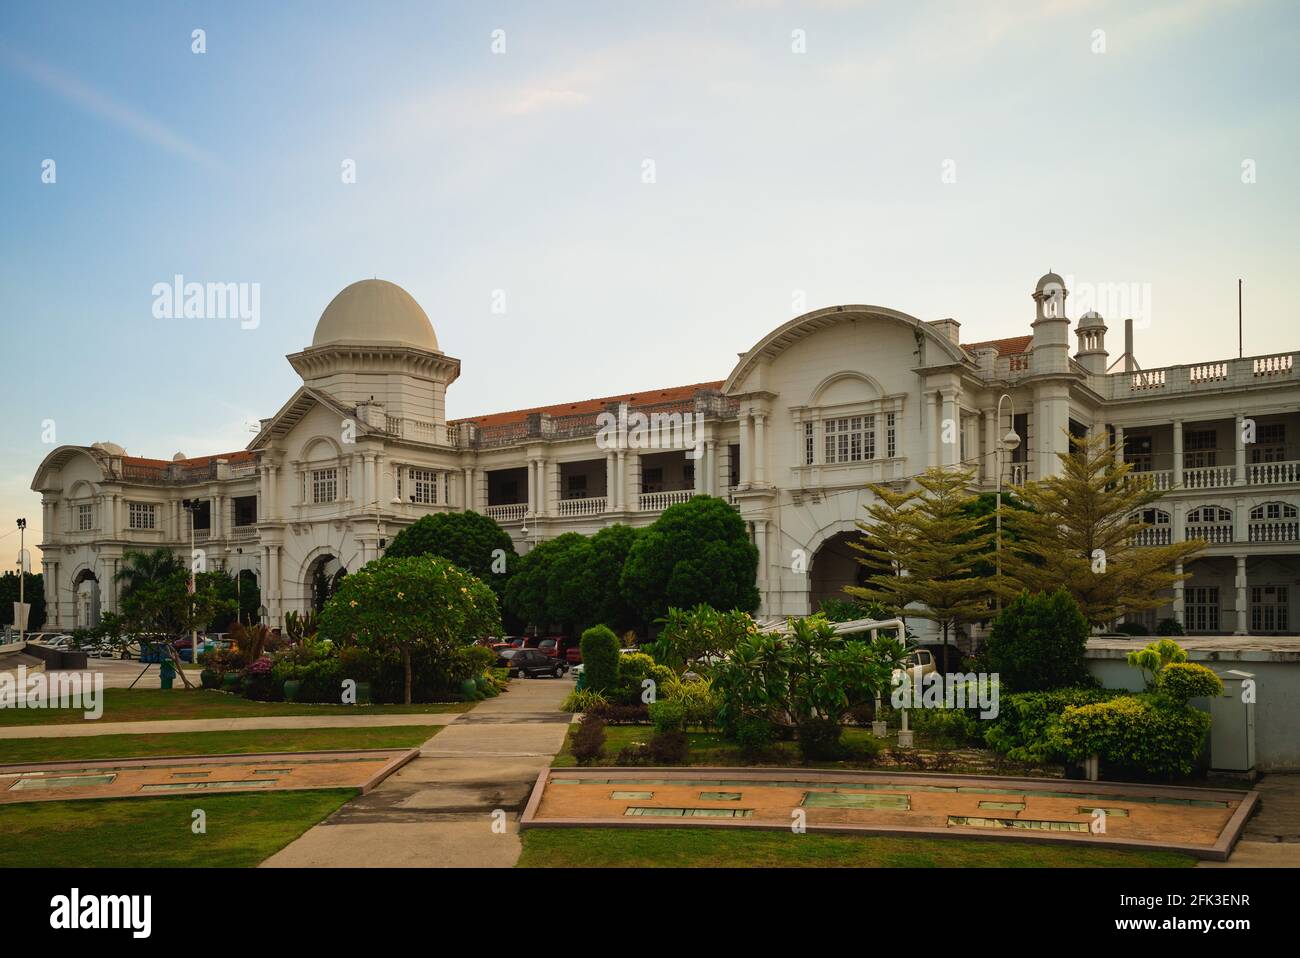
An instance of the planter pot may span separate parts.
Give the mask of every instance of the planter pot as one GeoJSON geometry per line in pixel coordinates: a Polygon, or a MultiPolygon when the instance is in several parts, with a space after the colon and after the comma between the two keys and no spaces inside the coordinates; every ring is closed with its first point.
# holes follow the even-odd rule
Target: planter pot
{"type": "Polygon", "coordinates": [[[241,678],[239,674],[234,672],[223,674],[221,686],[223,690],[235,692],[239,690],[241,678]]]}
{"type": "Polygon", "coordinates": [[[371,687],[369,682],[356,682],[356,704],[371,704],[371,687]]]}
{"type": "Polygon", "coordinates": [[[884,738],[888,735],[887,723],[883,721],[872,721],[872,735],[877,738],[884,738]]]}
{"type": "Polygon", "coordinates": [[[284,700],[292,702],[297,701],[297,697],[302,685],[302,680],[285,680],[283,687],[283,692],[284,700]]]}
{"type": "Polygon", "coordinates": [[[468,700],[473,700],[477,698],[479,694],[478,686],[473,679],[466,679],[461,683],[460,688],[461,694],[465,696],[468,700]]]}

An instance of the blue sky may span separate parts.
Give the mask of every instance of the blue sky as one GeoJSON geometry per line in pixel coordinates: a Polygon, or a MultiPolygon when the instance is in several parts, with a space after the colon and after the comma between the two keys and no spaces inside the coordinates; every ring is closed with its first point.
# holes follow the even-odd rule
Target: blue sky
{"type": "Polygon", "coordinates": [[[283,356],[308,344],[321,309],[348,282],[375,275],[405,286],[428,311],[444,350],[464,363],[447,401],[452,417],[726,376],[737,354],[805,306],[866,302],[962,323],[964,341],[1028,333],[1033,281],[1050,267],[1085,284],[1136,284],[1149,298],[1136,352],[1147,367],[1236,355],[1236,277],[1246,279],[1246,354],[1296,349],[1300,11],[1289,2],[772,2],[684,3],[7,3],[0,15],[0,338],[7,411],[0,421],[0,537],[22,513],[39,526],[39,499],[27,489],[43,455],[42,422],[53,419],[59,444],[114,440],[136,455],[206,454],[244,447],[249,423],[276,411],[298,382],[283,356]],[[260,284],[261,321],[155,319],[151,287],[178,274],[195,281],[260,284]],[[206,53],[192,53],[192,30],[206,30],[206,53]],[[41,182],[44,160],[56,161],[56,183],[41,182]],[[341,165],[355,160],[356,183],[342,183],[341,165]],[[505,291],[506,313],[492,312],[493,290],[505,291]],[[493,30],[505,31],[505,53],[492,52],[493,30]],[[654,160],[656,182],[643,183],[644,160],[654,160]],[[1254,163],[1255,183],[1242,183],[1244,161],[1254,163]]]}

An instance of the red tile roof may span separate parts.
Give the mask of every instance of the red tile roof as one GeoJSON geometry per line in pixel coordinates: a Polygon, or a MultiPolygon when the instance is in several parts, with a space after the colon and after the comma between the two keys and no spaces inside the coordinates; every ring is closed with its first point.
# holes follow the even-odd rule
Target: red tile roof
{"type": "Polygon", "coordinates": [[[123,456],[122,460],[124,464],[152,467],[166,467],[174,464],[183,467],[201,467],[209,464],[219,459],[227,460],[231,464],[253,460],[257,457],[254,452],[245,450],[235,452],[176,460],[168,460],[131,456],[123,456]]]}
{"type": "Polygon", "coordinates": [[[961,347],[971,352],[979,349],[992,347],[997,349],[999,356],[1022,354],[1028,350],[1032,341],[1032,336],[1020,336],[1008,338],[978,342],[973,344],[966,344],[961,347]]]}
{"type": "Polygon", "coordinates": [[[690,399],[699,390],[720,390],[725,381],[708,382],[585,400],[457,419],[452,422],[472,422],[480,426],[492,426],[525,421],[531,413],[544,413],[553,416],[565,416],[598,413],[606,409],[608,405],[622,402],[631,405],[651,405],[690,399]]]}

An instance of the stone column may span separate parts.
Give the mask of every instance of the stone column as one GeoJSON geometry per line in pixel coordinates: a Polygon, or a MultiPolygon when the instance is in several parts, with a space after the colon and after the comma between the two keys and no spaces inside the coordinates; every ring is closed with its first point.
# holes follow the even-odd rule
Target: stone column
{"type": "Polygon", "coordinates": [[[940,440],[940,431],[938,405],[939,393],[931,391],[927,394],[926,424],[927,446],[926,467],[932,467],[938,464],[938,444],[940,440]]]}
{"type": "MultiPolygon", "coordinates": [[[[1185,609],[1184,580],[1180,578],[1173,583],[1173,616],[1180,625],[1185,625],[1185,609]]],[[[1175,564],[1175,573],[1181,576],[1185,570],[1182,561],[1175,564]]]]}
{"type": "Polygon", "coordinates": [[[1121,464],[1125,461],[1124,452],[1124,427],[1116,425],[1115,428],[1115,456],[1117,464],[1121,464]]]}
{"type": "Polygon", "coordinates": [[[743,419],[741,434],[740,467],[739,474],[740,486],[746,486],[751,483],[753,473],[754,427],[752,414],[746,413],[743,419]]]}
{"type": "Polygon", "coordinates": [[[528,463],[528,479],[527,508],[529,513],[536,514],[536,484],[537,460],[529,458],[528,463]]]}
{"type": "Polygon", "coordinates": [[[999,443],[999,425],[995,408],[984,408],[980,413],[984,427],[984,446],[980,474],[985,484],[996,484],[1000,458],[999,443]]]}
{"type": "Polygon", "coordinates": [[[757,575],[760,598],[760,611],[767,612],[769,577],[768,573],[767,520],[762,518],[753,520],[755,545],[758,551],[758,564],[757,575]]]}
{"type": "Polygon", "coordinates": [[[1246,566],[1247,560],[1247,555],[1236,555],[1235,596],[1235,606],[1237,622],[1234,634],[1245,635],[1249,633],[1248,612],[1248,587],[1246,566]]]}
{"type": "Polygon", "coordinates": [[[626,458],[626,450],[619,449],[616,454],[617,460],[617,476],[615,488],[616,508],[620,511],[626,510],[627,463],[626,458]]]}
{"type": "Polygon", "coordinates": [[[704,457],[706,481],[706,494],[717,495],[717,453],[715,440],[709,438],[705,443],[705,452],[704,457]]]}
{"type": "Polygon", "coordinates": [[[472,466],[463,467],[464,500],[463,507],[466,511],[471,511],[476,509],[476,504],[474,484],[474,475],[475,471],[472,466]]]}
{"type": "Polygon", "coordinates": [[[953,467],[959,465],[962,428],[960,413],[957,404],[957,395],[955,390],[944,390],[942,394],[943,410],[943,420],[940,437],[943,451],[943,465],[953,467]],[[944,435],[951,430],[951,442],[943,442],[944,435]]]}
{"type": "Polygon", "coordinates": [[[692,463],[694,468],[693,477],[693,491],[696,495],[705,493],[705,474],[706,460],[704,454],[691,460],[688,454],[687,457],[688,461],[692,463]]]}
{"type": "Polygon", "coordinates": [[[1183,420],[1175,419],[1172,424],[1173,428],[1173,474],[1172,481],[1175,488],[1183,486],[1183,420]]]}
{"type": "Polygon", "coordinates": [[[615,452],[611,450],[606,453],[606,503],[605,512],[611,512],[617,508],[617,500],[616,489],[619,471],[618,464],[618,458],[615,452]]]}
{"type": "Polygon", "coordinates": [[[754,446],[752,476],[752,480],[755,484],[762,485],[766,484],[765,473],[765,425],[766,413],[759,412],[754,414],[754,446]]]}
{"type": "Polygon", "coordinates": [[[1235,462],[1234,485],[1244,485],[1246,481],[1246,458],[1244,436],[1244,414],[1238,412],[1235,418],[1235,434],[1234,438],[1235,448],[1235,462]]]}

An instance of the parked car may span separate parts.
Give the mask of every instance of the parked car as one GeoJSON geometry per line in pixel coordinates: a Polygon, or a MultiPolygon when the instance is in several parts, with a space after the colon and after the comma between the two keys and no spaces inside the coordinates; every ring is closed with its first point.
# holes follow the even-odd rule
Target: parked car
{"type": "Polygon", "coordinates": [[[37,643],[47,648],[62,651],[72,651],[77,649],[75,641],[71,635],[67,634],[55,634],[43,638],[37,643]]]}
{"type": "Polygon", "coordinates": [[[560,657],[560,645],[558,639],[549,638],[540,640],[538,644],[538,649],[544,652],[549,656],[554,657],[560,657]]]}
{"type": "Polygon", "coordinates": [[[573,665],[580,665],[582,661],[580,646],[576,644],[568,647],[564,652],[566,661],[573,665]]]}
{"type": "Polygon", "coordinates": [[[509,659],[508,673],[511,677],[532,678],[548,675],[560,679],[568,669],[567,663],[547,654],[539,649],[520,649],[509,659]]]}
{"type": "Polygon", "coordinates": [[[912,682],[919,682],[923,676],[936,671],[937,667],[934,656],[929,649],[914,649],[906,655],[904,668],[894,670],[892,677],[895,682],[901,681],[901,677],[905,671],[910,677],[912,682]]]}
{"type": "Polygon", "coordinates": [[[514,647],[506,643],[499,643],[491,647],[496,656],[496,666],[500,667],[509,665],[509,660],[518,650],[514,647]]]}

